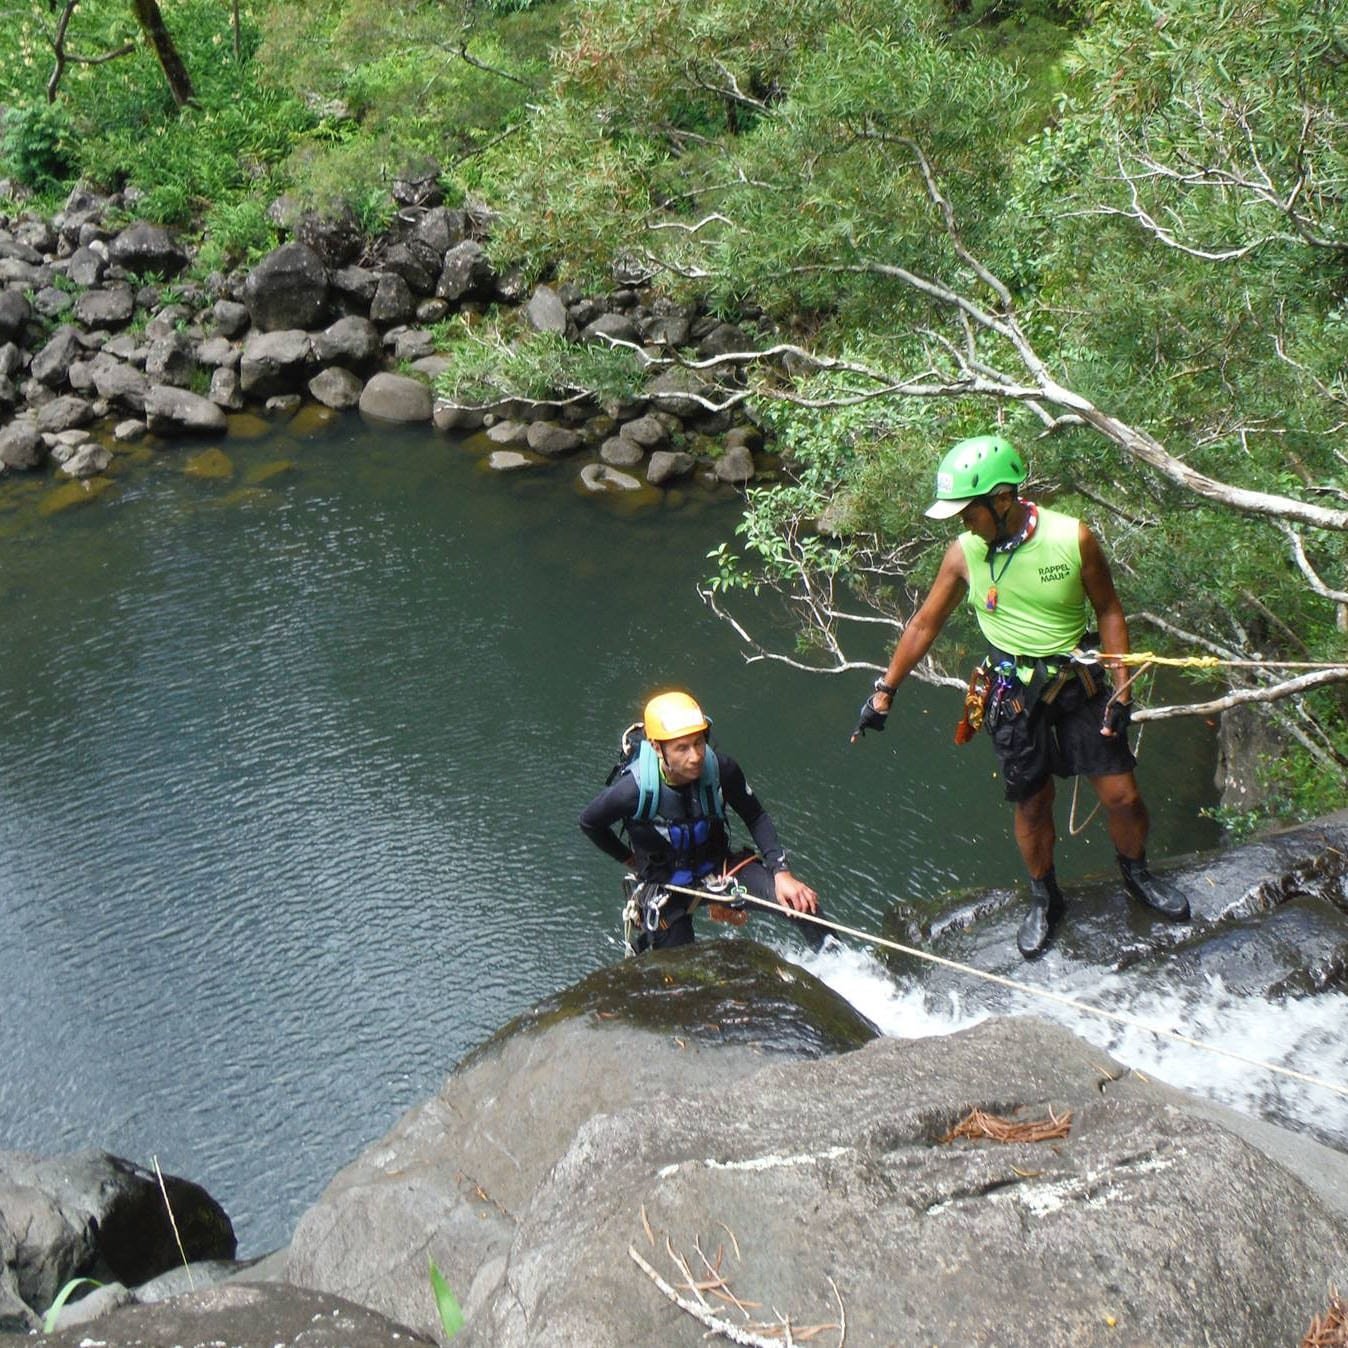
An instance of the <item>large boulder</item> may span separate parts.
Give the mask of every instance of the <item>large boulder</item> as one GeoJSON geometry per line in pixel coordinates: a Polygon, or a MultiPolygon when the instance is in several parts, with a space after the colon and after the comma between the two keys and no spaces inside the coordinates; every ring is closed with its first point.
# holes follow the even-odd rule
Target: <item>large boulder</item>
{"type": "Polygon", "coordinates": [[[309,381],[308,388],[310,394],[318,402],[330,408],[344,411],[357,406],[364,386],[363,382],[355,373],[340,366],[333,366],[326,369],[309,381]]]}
{"type": "Polygon", "coordinates": [[[46,448],[41,435],[32,422],[15,420],[0,430],[0,469],[7,470],[26,471],[40,467],[46,456],[46,448]]]}
{"type": "Polygon", "coordinates": [[[113,239],[108,246],[110,259],[129,272],[138,276],[153,273],[163,277],[176,276],[187,265],[188,255],[164,226],[142,221],[131,224],[113,239]]]}
{"type": "Polygon", "coordinates": [[[685,476],[692,472],[696,462],[693,455],[685,451],[665,450],[657,450],[652,454],[647,467],[647,481],[653,485],[661,486],[685,476]]]}
{"type": "Polygon", "coordinates": [[[428,385],[421,381],[404,375],[382,372],[373,376],[361,392],[358,405],[361,413],[377,420],[398,423],[412,423],[429,422],[432,414],[433,395],[428,385]]]}
{"type": "Polygon", "coordinates": [[[337,365],[353,370],[368,368],[379,361],[381,353],[381,338],[378,328],[369,319],[358,316],[346,316],[338,320],[322,331],[312,336],[312,348],[315,361],[322,365],[337,365]]]}
{"type": "Polygon", "coordinates": [[[51,435],[90,424],[95,418],[95,411],[90,401],[75,395],[62,395],[45,403],[36,410],[36,425],[39,432],[51,435]]]}
{"type": "Polygon", "coordinates": [[[222,1208],[198,1185],[173,1176],[163,1176],[163,1191],[156,1173],[105,1152],[84,1151],[46,1158],[25,1152],[0,1152],[0,1265],[12,1269],[19,1294],[30,1309],[43,1313],[66,1281],[79,1275],[129,1285],[144,1282],[179,1264],[179,1241],[188,1258],[232,1259],[236,1250],[233,1229],[222,1208]]]}
{"type": "Polygon", "coordinates": [[[73,284],[86,288],[97,285],[101,280],[109,264],[106,246],[100,243],[96,246],[84,246],[77,248],[68,260],[66,268],[66,276],[73,284]]]}
{"type": "MultiPolygon", "coordinates": [[[[1047,957],[1027,964],[1016,951],[1015,936],[1027,900],[1022,889],[981,889],[953,896],[950,906],[936,916],[907,903],[896,904],[886,918],[887,933],[902,942],[1033,985],[1054,986],[1068,968],[1155,970],[1168,982],[1208,986],[1215,977],[1240,995],[1272,998],[1348,989],[1348,813],[1348,809],[1297,827],[1270,833],[1212,853],[1152,862],[1152,870],[1173,882],[1190,901],[1193,919],[1185,924],[1161,921],[1128,898],[1115,869],[1067,885],[1069,907],[1047,957]]],[[[940,997],[962,985],[960,974],[924,965],[923,980],[929,996],[940,997]]],[[[885,955],[899,973],[911,968],[911,956],[885,955]]]]}
{"type": "Polygon", "coordinates": [[[451,248],[446,254],[435,291],[436,296],[454,302],[472,299],[490,298],[495,285],[495,272],[482,245],[473,240],[465,240],[451,248]]]}
{"type": "Polygon", "coordinates": [[[311,247],[293,241],[273,250],[251,270],[244,285],[244,297],[254,327],[263,332],[319,327],[326,317],[328,309],[328,276],[322,259],[311,247]]]}
{"type": "Polygon", "coordinates": [[[462,210],[436,206],[424,211],[416,223],[413,233],[414,240],[433,250],[441,259],[450,248],[463,241],[467,236],[469,225],[467,214],[462,210]]]}
{"type": "Polygon", "coordinates": [[[604,969],[540,1007],[464,1061],[442,1090],[348,1168],[301,1220],[287,1259],[291,1280],[348,1294],[429,1334],[434,1328],[423,1285],[427,1253],[445,1272],[466,1310],[470,1348],[604,1348],[635,1343],[702,1344],[710,1324],[674,1308],[629,1252],[693,1303],[689,1282],[722,1282],[705,1315],[729,1317],[736,1296],[770,1338],[788,1314],[796,1332],[846,1319],[848,1345],[995,1344],[1001,1348],[1296,1343],[1331,1286],[1348,1277],[1348,1157],[1134,1074],[1065,1030],[1029,1019],[993,1019],[946,1039],[883,1040],[828,988],[749,941],[705,943],[604,969]]]}
{"type": "Polygon", "coordinates": [[[751,480],[756,472],[752,452],[746,444],[729,444],[725,450],[716,460],[714,469],[715,475],[719,481],[741,486],[751,480]]]}
{"type": "Polygon", "coordinates": [[[172,384],[179,387],[189,387],[198,369],[194,343],[182,332],[173,331],[153,340],[146,354],[145,375],[152,382],[172,384]]]}
{"type": "Polygon", "coordinates": [[[20,290],[0,288],[0,342],[6,342],[21,335],[32,314],[31,305],[20,290]]]}
{"type": "Polygon", "coordinates": [[[417,308],[417,299],[403,277],[394,272],[386,272],[380,276],[375,293],[370,302],[370,317],[373,322],[385,325],[404,323],[414,319],[417,308]]]}
{"type": "Polygon", "coordinates": [[[53,390],[62,387],[68,380],[71,367],[85,353],[77,332],[73,327],[61,326],[32,358],[31,371],[33,377],[53,390]]]}
{"type": "MultiPolygon", "coordinates": [[[[984,1344],[1007,1348],[1294,1343],[1348,1269],[1348,1223],[1305,1180],[1182,1095],[1134,1076],[1064,1030],[1033,1021],[992,1020],[946,1039],[874,1041],[857,1052],[816,1063],[767,1066],[734,1090],[650,1099],[590,1119],[524,1210],[488,1309],[475,1317],[470,1344],[509,1348],[545,1341],[556,1348],[704,1343],[707,1324],[672,1306],[629,1251],[695,1305],[689,1282],[709,1284],[746,1304],[761,1333],[845,1323],[847,1345],[984,1344]]],[[[1320,1147],[1321,1172],[1330,1183],[1348,1176],[1348,1158],[1320,1147]]],[[[709,1314],[743,1326],[733,1303],[708,1295],[709,1314]]]]}
{"type": "Polygon", "coordinates": [[[565,306],[555,289],[540,284],[534,291],[525,309],[525,316],[533,328],[539,332],[563,335],[567,332],[568,313],[565,306]]]}
{"type": "Polygon", "coordinates": [[[360,225],[353,208],[343,201],[322,212],[308,211],[301,213],[294,222],[294,236],[301,243],[312,249],[329,266],[340,266],[346,264],[360,252],[364,241],[360,225]]]}
{"type": "Polygon", "coordinates": [[[240,364],[240,386],[245,396],[256,399],[292,392],[302,386],[313,357],[313,345],[308,333],[298,328],[273,331],[254,331],[245,342],[240,364]]]}
{"type": "Polygon", "coordinates": [[[160,437],[171,437],[183,434],[223,434],[227,428],[226,416],[220,407],[210,399],[186,390],[167,385],[158,385],[150,388],[145,401],[145,412],[148,429],[160,437]]]}
{"type": "MultiPolygon", "coordinates": [[[[341,1292],[427,1333],[435,1327],[425,1288],[428,1251],[467,1308],[491,1290],[533,1193],[587,1119],[666,1092],[720,1091],[733,1095],[764,1061],[780,1057],[815,1059],[858,1046],[874,1036],[875,1028],[824,985],[751,942],[715,942],[683,952],[683,960],[633,960],[599,971],[510,1025],[462,1063],[437,1096],[405,1115],[390,1134],[337,1176],[318,1203],[302,1217],[290,1247],[287,1276],[300,1284],[341,1292]]],[[[553,1341],[541,1331],[536,1343],[553,1341]]]]}
{"type": "Polygon", "coordinates": [[[401,277],[413,293],[425,296],[434,292],[443,260],[444,248],[437,253],[432,247],[413,238],[406,242],[395,242],[385,250],[380,260],[383,269],[401,277]]]}
{"type": "Polygon", "coordinates": [[[135,312],[135,294],[128,285],[114,285],[85,292],[74,302],[73,315],[88,329],[119,328],[130,322],[135,312]]]}
{"type": "Polygon", "coordinates": [[[705,416],[709,410],[706,400],[714,400],[717,392],[697,372],[682,366],[675,366],[661,372],[646,385],[645,392],[651,402],[661,409],[683,419],[691,419],[705,416]]]}
{"type": "Polygon", "coordinates": [[[556,457],[573,452],[582,445],[582,438],[579,433],[554,421],[538,421],[529,424],[526,434],[528,446],[537,453],[552,457],[556,457]]]}

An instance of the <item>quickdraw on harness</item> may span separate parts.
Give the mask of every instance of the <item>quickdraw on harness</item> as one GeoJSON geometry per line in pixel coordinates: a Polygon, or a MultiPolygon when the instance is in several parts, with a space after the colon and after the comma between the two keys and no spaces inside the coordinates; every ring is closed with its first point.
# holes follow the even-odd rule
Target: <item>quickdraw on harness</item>
{"type": "MultiPolygon", "coordinates": [[[[661,882],[643,882],[631,871],[623,879],[625,901],[622,915],[625,952],[629,955],[636,955],[651,945],[655,934],[670,925],[663,913],[672,895],[661,882]]],[[[687,906],[680,911],[680,916],[690,914],[706,900],[708,916],[713,920],[739,926],[748,921],[747,902],[750,894],[735,877],[747,865],[757,857],[751,853],[732,866],[725,862],[719,875],[708,874],[700,879],[696,893],[687,893],[687,906]]],[[[672,879],[665,884],[682,886],[683,882],[672,879]]]]}
{"type": "Polygon", "coordinates": [[[1015,716],[1032,710],[1039,704],[1052,704],[1070,681],[1078,680],[1087,699],[1093,697],[1099,688],[1098,654],[1077,649],[1057,657],[1023,657],[995,649],[974,669],[967,684],[962,717],[955,728],[955,744],[968,744],[982,728],[992,732],[1004,716],[1015,716]],[[1022,667],[1031,670],[1028,680],[1021,678],[1022,667]]]}

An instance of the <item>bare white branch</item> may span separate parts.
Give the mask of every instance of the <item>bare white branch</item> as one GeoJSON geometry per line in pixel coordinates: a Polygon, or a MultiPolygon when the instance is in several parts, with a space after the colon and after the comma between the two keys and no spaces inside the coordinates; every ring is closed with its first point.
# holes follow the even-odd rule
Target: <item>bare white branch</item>
{"type": "Polygon", "coordinates": [[[1288,525],[1281,525],[1282,530],[1291,543],[1293,559],[1314,592],[1341,605],[1348,605],[1348,591],[1332,589],[1322,580],[1311,564],[1305,553],[1302,539],[1299,533],[1288,525]]]}
{"type": "Polygon", "coordinates": [[[1185,716],[1212,716],[1237,706],[1273,702],[1305,692],[1315,688],[1348,681],[1348,667],[1317,671],[1275,684],[1254,688],[1238,689],[1222,697],[1205,702],[1139,709],[1132,718],[1138,722],[1168,719],[1185,716]]]}

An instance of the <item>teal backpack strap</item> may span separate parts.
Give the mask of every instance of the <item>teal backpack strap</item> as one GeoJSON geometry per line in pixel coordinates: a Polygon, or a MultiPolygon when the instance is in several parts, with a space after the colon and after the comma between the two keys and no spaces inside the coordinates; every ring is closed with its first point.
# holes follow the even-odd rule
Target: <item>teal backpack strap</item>
{"type": "Polygon", "coordinates": [[[721,820],[725,819],[724,799],[720,783],[719,764],[715,750],[709,745],[707,749],[699,782],[699,789],[704,815],[721,820]]]}
{"type": "Polygon", "coordinates": [[[652,744],[643,738],[640,744],[633,772],[638,788],[638,801],[634,819],[641,821],[647,821],[655,817],[661,789],[661,778],[657,754],[652,744]]]}

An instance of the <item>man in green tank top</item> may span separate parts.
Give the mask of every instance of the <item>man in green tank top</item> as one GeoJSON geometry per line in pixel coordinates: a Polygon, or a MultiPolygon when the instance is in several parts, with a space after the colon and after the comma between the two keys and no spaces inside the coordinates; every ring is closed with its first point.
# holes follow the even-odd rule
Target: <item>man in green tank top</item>
{"type": "MultiPolygon", "coordinates": [[[[1150,873],[1144,853],[1150,818],[1133,776],[1136,763],[1125,736],[1132,706],[1125,685],[1115,694],[1098,663],[1072,659],[1094,621],[1100,650],[1117,656],[1130,650],[1127,624],[1105,557],[1093,532],[1081,521],[1018,497],[1017,489],[1028,476],[1022,455],[1001,435],[984,435],[960,442],[947,453],[938,467],[936,501],[925,513],[939,519],[959,517],[965,530],[947,549],[932,587],[898,641],[887,669],[863,707],[853,742],[867,729],[882,730],[897,687],[926,654],[960,601],[967,599],[990,649],[985,666],[984,728],[990,731],[1008,798],[1013,804],[1015,838],[1030,877],[1030,906],[1018,933],[1017,947],[1027,960],[1046,950],[1065,904],[1054,873],[1054,776],[1086,775],[1103,805],[1127,892],[1171,921],[1189,920],[1189,902],[1171,882],[1150,873]]],[[[1123,666],[1105,657],[1104,667],[1118,684],[1123,666]]]]}

